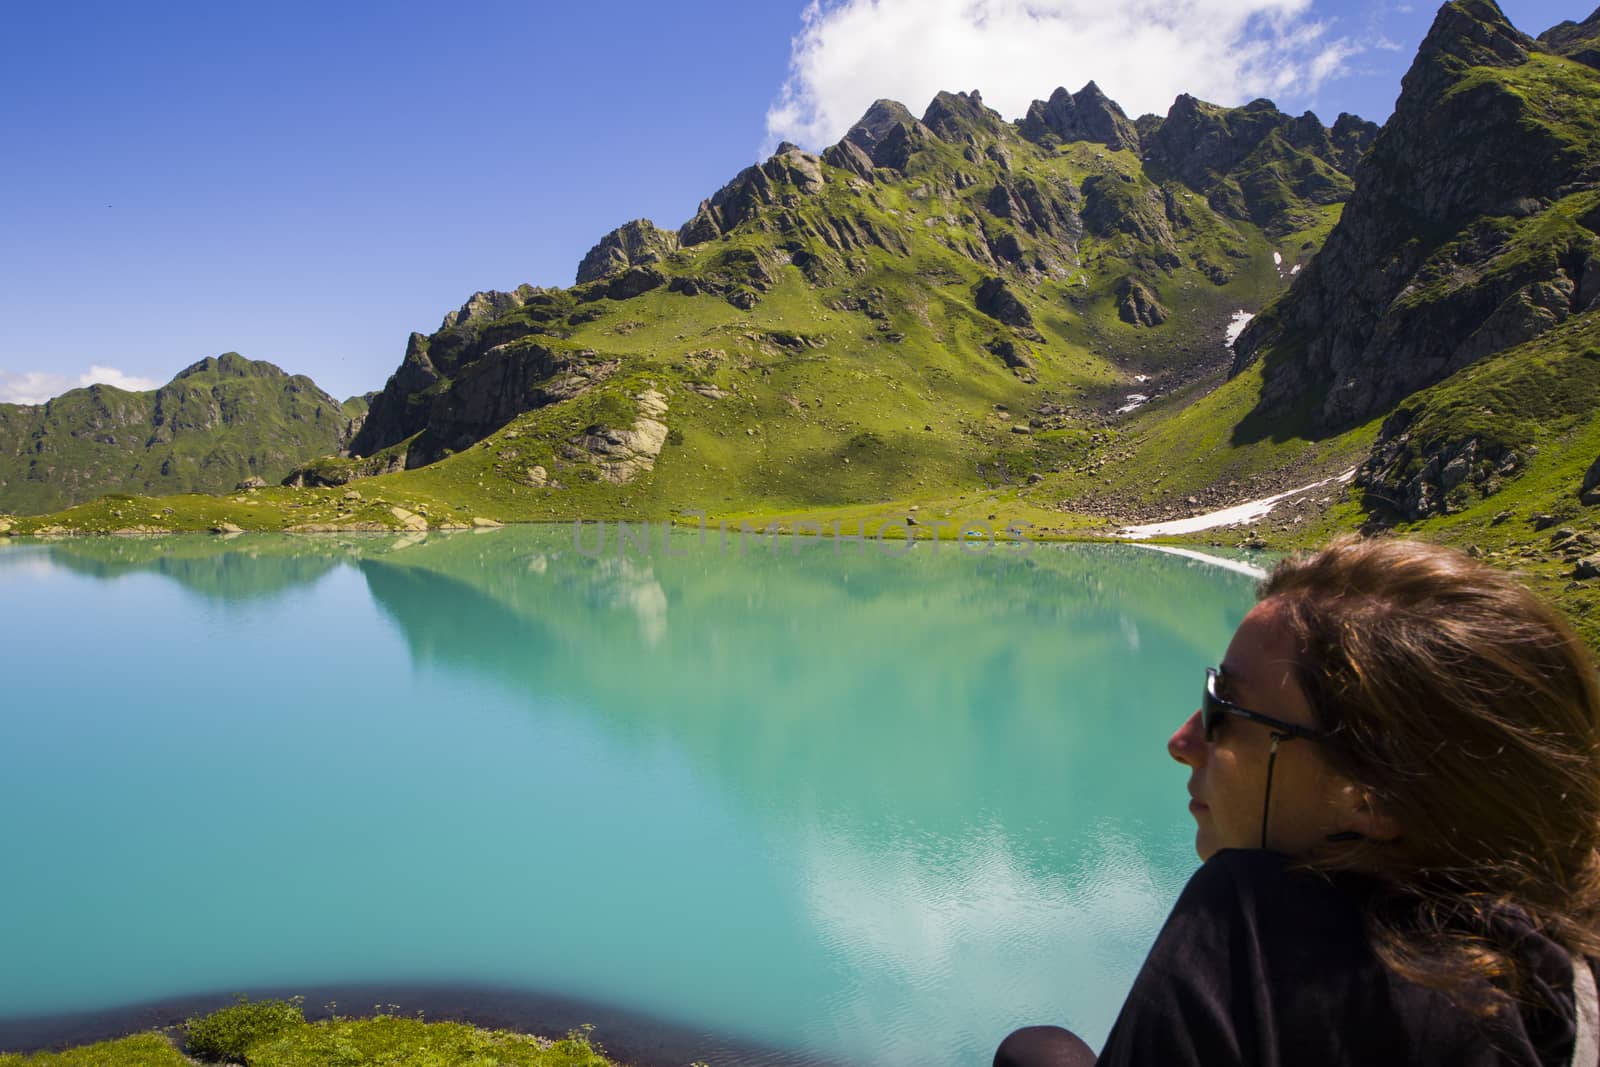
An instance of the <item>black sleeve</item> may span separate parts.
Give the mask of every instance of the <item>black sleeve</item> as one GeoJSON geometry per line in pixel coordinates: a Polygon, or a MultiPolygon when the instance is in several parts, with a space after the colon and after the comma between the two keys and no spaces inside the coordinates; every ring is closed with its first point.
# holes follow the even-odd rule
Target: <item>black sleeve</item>
{"type": "Polygon", "coordinates": [[[1505,1064],[1525,1061],[1492,1049],[1475,1023],[1442,996],[1392,976],[1377,959],[1366,934],[1361,892],[1349,879],[1337,885],[1321,874],[1294,869],[1282,855],[1258,850],[1221,850],[1203,865],[1183,891],[1138,975],[1097,1063],[1111,1067],[1334,1067],[1379,1064],[1505,1064]]]}
{"type": "Polygon", "coordinates": [[[1097,1063],[1114,1067],[1163,1064],[1178,1067],[1225,1067],[1253,1062],[1241,1049],[1241,1040],[1250,1043],[1250,1035],[1241,1035],[1234,1014],[1237,984],[1249,981],[1249,925],[1234,892],[1231,852],[1219,852],[1195,873],[1179,898],[1137,976],[1097,1063]]]}

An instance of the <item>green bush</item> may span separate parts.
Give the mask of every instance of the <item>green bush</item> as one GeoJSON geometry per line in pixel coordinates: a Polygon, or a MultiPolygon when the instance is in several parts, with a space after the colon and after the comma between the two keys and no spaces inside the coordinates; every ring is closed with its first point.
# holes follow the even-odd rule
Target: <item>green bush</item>
{"type": "Polygon", "coordinates": [[[245,1063],[247,1050],[253,1045],[306,1025],[302,1009],[303,998],[295,997],[288,1000],[266,1000],[251,1002],[241,993],[236,1003],[205,1016],[190,1018],[183,1026],[189,1052],[207,1059],[245,1063]]]}

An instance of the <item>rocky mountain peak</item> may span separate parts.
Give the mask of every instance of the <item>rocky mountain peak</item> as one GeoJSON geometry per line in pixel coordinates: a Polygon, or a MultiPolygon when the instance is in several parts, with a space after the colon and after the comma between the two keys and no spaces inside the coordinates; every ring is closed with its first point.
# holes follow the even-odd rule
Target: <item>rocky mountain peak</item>
{"type": "Polygon", "coordinates": [[[890,99],[879,99],[873,103],[862,117],[845,135],[843,140],[861,148],[870,157],[876,148],[889,133],[897,127],[920,124],[904,105],[890,99]]]}
{"type": "Polygon", "coordinates": [[[1402,92],[1396,106],[1397,114],[1408,104],[1424,103],[1440,93],[1467,67],[1513,66],[1526,62],[1534,41],[1514,28],[1493,0],[1453,0],[1440,8],[1407,73],[1402,80],[1402,92]]]}
{"type": "Polygon", "coordinates": [[[893,100],[878,99],[847,133],[841,141],[826,150],[820,158],[832,165],[866,176],[876,167],[903,168],[910,155],[924,144],[936,139],[934,134],[901,104],[893,100]]]}
{"type": "Polygon", "coordinates": [[[659,229],[648,219],[635,219],[606,234],[585,255],[577,270],[576,281],[580,285],[622,272],[633,266],[646,266],[658,262],[679,247],[678,236],[674,233],[659,229]]]}
{"type": "Polygon", "coordinates": [[[1004,124],[999,114],[985,105],[978,90],[965,93],[939,92],[931,101],[920,122],[939,138],[948,142],[976,143],[980,137],[996,138],[1004,124]]]}
{"type": "Polygon", "coordinates": [[[267,362],[250,360],[236,352],[228,352],[216,357],[207,357],[192,364],[177,373],[173,378],[173,382],[192,377],[209,374],[226,377],[289,377],[286,373],[275,365],[267,362]]]}
{"type": "Polygon", "coordinates": [[[536,287],[525,284],[510,292],[494,291],[476,291],[458,310],[445,314],[440,329],[447,329],[496,318],[522,306],[535,294],[544,291],[536,287]]]}
{"type": "Polygon", "coordinates": [[[1537,38],[1537,45],[1547,51],[1568,57],[1592,67],[1600,68],[1600,9],[1581,22],[1565,21],[1547,30],[1537,38]]]}
{"type": "Polygon", "coordinates": [[[1063,142],[1087,141],[1104,144],[1113,149],[1139,149],[1139,136],[1134,125],[1118,105],[1103,93],[1095,82],[1091,81],[1075,94],[1070,94],[1063,88],[1057,88],[1047,101],[1034,101],[1018,127],[1023,136],[1037,143],[1045,143],[1053,137],[1063,142]]]}

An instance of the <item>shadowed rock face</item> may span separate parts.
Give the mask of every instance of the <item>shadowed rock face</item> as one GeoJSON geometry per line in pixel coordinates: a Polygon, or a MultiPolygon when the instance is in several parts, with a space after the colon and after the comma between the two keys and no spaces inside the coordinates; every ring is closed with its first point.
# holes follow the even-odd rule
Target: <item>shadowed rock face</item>
{"type": "Polygon", "coordinates": [[[1092,80],[1076,94],[1070,94],[1063,88],[1057,88],[1047,101],[1033,101],[1019,127],[1023,136],[1038,143],[1087,141],[1103,144],[1114,150],[1126,149],[1139,151],[1140,139],[1134,124],[1116,103],[1109,99],[1092,80]]]}
{"type": "Polygon", "coordinates": [[[1127,276],[1120,281],[1116,291],[1119,315],[1127,323],[1149,327],[1159,326],[1167,320],[1168,313],[1158,300],[1154,291],[1144,281],[1132,276],[1127,276]]]}
{"type": "Polygon", "coordinates": [[[821,190],[824,180],[819,158],[786,142],[779,146],[779,150],[763,164],[746,168],[708,200],[702,201],[695,216],[678,231],[678,240],[681,246],[690,247],[714,240],[752,218],[764,208],[778,203],[786,186],[793,187],[803,194],[815,194],[821,190]]]}
{"type": "Polygon", "coordinates": [[[1511,26],[1490,0],[1462,0],[1442,8],[1403,84],[1395,114],[1357,169],[1355,190],[1329,240],[1286,296],[1251,324],[1236,344],[1235,373],[1263,356],[1265,385],[1259,414],[1270,416],[1292,409],[1308,396],[1324,397],[1311,416],[1310,432],[1328,432],[1356,423],[1493,352],[1530,340],[1592,304],[1600,289],[1591,269],[1595,218],[1587,217],[1531,250],[1516,237],[1515,221],[1539,215],[1594,180],[1599,159],[1559,128],[1560,116],[1535,107],[1500,78],[1479,72],[1513,71],[1535,61],[1534,43],[1511,26]]]}
{"type": "Polygon", "coordinates": [[[1562,55],[1589,66],[1600,68],[1600,8],[1582,22],[1564,21],[1539,36],[1537,43],[1543,48],[1555,54],[1562,55]]]}
{"type": "Polygon", "coordinates": [[[1155,178],[1173,177],[1206,196],[1211,206],[1221,214],[1281,229],[1285,204],[1323,205],[1345,200],[1352,188],[1349,173],[1377,135],[1377,125],[1343,114],[1332,129],[1325,128],[1314,114],[1308,112],[1296,118],[1279,111],[1269,100],[1257,100],[1239,108],[1221,108],[1185,94],[1178,97],[1165,118],[1151,123],[1140,136],[1148,169],[1155,178]]]}

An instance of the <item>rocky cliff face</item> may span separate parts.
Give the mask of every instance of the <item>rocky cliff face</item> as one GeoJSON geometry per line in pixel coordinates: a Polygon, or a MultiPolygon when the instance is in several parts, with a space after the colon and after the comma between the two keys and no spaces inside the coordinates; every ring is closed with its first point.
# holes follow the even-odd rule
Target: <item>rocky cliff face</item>
{"type": "MultiPolygon", "coordinates": [[[[1457,0],[1442,7],[1405,80],[1395,113],[1355,171],[1355,189],[1338,225],[1289,293],[1251,324],[1236,344],[1235,374],[1259,359],[1264,383],[1254,425],[1321,436],[1355,425],[1491,356],[1519,348],[1600,306],[1600,73],[1561,54],[1582,47],[1587,25],[1566,24],[1536,42],[1513,28],[1491,0],[1457,0]]],[[[1525,460],[1503,430],[1448,431],[1446,422],[1465,427],[1465,421],[1423,417],[1418,403],[1408,402],[1384,423],[1377,448],[1360,477],[1375,507],[1414,519],[1461,504],[1470,491],[1491,492],[1525,460]]]]}
{"type": "Polygon", "coordinates": [[[0,511],[35,513],[65,508],[111,491],[159,495],[188,492],[225,492],[247,478],[276,481],[295,465],[317,455],[342,449],[350,436],[352,413],[304,376],[287,374],[273,365],[230,353],[194,363],[157,390],[135,393],[101,385],[72,390],[41,405],[0,405],[0,511]]]}
{"type": "Polygon", "coordinates": [[[1355,192],[1325,246],[1287,296],[1250,326],[1236,346],[1236,370],[1264,358],[1263,414],[1285,413],[1318,396],[1309,416],[1311,432],[1324,432],[1353,424],[1494,351],[1532,338],[1590,304],[1600,280],[1584,281],[1596,220],[1586,214],[1569,220],[1560,209],[1600,177],[1593,134],[1569,128],[1562,116],[1586,112],[1594,86],[1586,68],[1539,53],[1531,40],[1513,28],[1490,0],[1463,0],[1443,7],[1405,80],[1394,116],[1357,169],[1355,192]]]}
{"type": "Polygon", "coordinates": [[[1140,150],[1140,137],[1133,123],[1116,103],[1108,98],[1091,80],[1077,94],[1070,94],[1063,88],[1057,88],[1046,101],[1033,101],[1019,127],[1021,134],[1032,142],[1047,145],[1082,141],[1102,144],[1114,150],[1140,150]]]}
{"type": "Polygon", "coordinates": [[[1591,67],[1600,68],[1600,9],[1581,22],[1565,21],[1538,36],[1537,45],[1551,53],[1567,57],[1591,67]]]}
{"type": "Polygon", "coordinates": [[[605,235],[585,256],[578,268],[576,281],[580,285],[623,272],[633,267],[646,267],[659,262],[678,248],[678,239],[676,234],[658,229],[647,218],[629,222],[605,235]]]}
{"type": "Polygon", "coordinates": [[[1291,118],[1263,99],[1238,108],[1221,108],[1182,94],[1159,124],[1153,124],[1141,139],[1149,170],[1156,175],[1170,175],[1204,195],[1215,210],[1231,218],[1246,219],[1280,232],[1309,207],[1345,201],[1352,191],[1350,172],[1377,136],[1377,125],[1343,114],[1332,129],[1325,128],[1313,113],[1291,118]]]}

